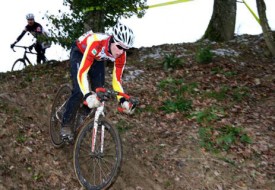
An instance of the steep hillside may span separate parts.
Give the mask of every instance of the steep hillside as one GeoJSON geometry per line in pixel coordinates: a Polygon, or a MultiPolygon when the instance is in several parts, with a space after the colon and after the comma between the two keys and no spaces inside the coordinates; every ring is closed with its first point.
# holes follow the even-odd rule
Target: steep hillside
{"type": "MultiPolygon", "coordinates": [[[[149,48],[134,49],[129,52],[128,63],[124,77],[124,89],[130,94],[139,98],[141,103],[134,116],[123,115],[115,112],[115,102],[109,102],[108,116],[119,129],[123,141],[124,155],[122,170],[116,182],[111,189],[118,190],[142,190],[225,189],[261,189],[270,190],[275,188],[275,122],[275,93],[275,64],[265,50],[265,45],[262,36],[240,36],[227,43],[210,43],[206,41],[201,43],[188,43],[156,46],[149,48]],[[195,54],[200,46],[208,44],[214,56],[212,62],[208,64],[200,64],[195,61],[195,54]],[[178,59],[180,63],[176,65],[176,69],[170,68],[163,70],[164,63],[170,65],[177,64],[178,59]]],[[[55,149],[51,144],[48,130],[50,109],[56,92],[60,85],[70,82],[69,68],[68,61],[52,65],[44,65],[31,67],[19,72],[0,73],[0,189],[21,189],[25,190],[34,189],[49,189],[76,190],[81,188],[75,176],[72,161],[72,146],[67,146],[62,149],[55,149]]],[[[110,83],[112,64],[108,62],[106,73],[106,81],[110,83]]]]}

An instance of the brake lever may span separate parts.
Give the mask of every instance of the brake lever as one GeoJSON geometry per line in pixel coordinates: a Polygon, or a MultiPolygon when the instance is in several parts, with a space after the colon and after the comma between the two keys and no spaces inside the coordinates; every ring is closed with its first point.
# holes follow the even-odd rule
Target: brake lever
{"type": "Polygon", "coordinates": [[[129,100],[132,104],[137,105],[139,104],[139,100],[136,98],[130,98],[129,100]]]}
{"type": "Polygon", "coordinates": [[[107,92],[98,92],[96,93],[98,98],[99,98],[100,102],[106,101],[110,99],[112,94],[111,93],[110,91],[105,91],[107,92]]]}

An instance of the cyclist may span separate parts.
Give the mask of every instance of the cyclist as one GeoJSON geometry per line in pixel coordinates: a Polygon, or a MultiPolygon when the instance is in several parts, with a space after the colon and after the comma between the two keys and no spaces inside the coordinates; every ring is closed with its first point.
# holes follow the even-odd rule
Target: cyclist
{"type": "MultiPolygon", "coordinates": [[[[73,43],[70,54],[70,69],[73,87],[72,93],[66,105],[62,121],[61,136],[64,138],[72,135],[71,126],[79,105],[83,99],[86,100],[88,108],[94,108],[99,106],[100,102],[96,94],[94,93],[96,88],[104,86],[105,80],[105,70],[104,61],[107,60],[114,62],[114,66],[112,80],[113,89],[120,92],[123,92],[122,81],[122,76],[126,61],[126,51],[133,46],[134,38],[133,31],[128,27],[118,22],[112,29],[112,33],[111,35],[100,33],[94,33],[91,31],[86,32],[73,43]]],[[[117,98],[120,106],[121,106],[124,113],[130,114],[134,113],[135,105],[133,105],[122,97],[118,96],[117,98]]]]}
{"type": "Polygon", "coordinates": [[[12,44],[11,43],[11,48],[13,48],[16,44],[16,43],[20,41],[26,33],[26,32],[30,32],[36,39],[36,43],[31,46],[30,45],[30,49],[34,47],[37,53],[37,63],[40,64],[42,60],[43,64],[46,60],[45,55],[46,48],[50,48],[50,44],[46,42],[45,41],[45,40],[47,36],[46,32],[43,29],[42,25],[39,23],[35,22],[34,18],[34,14],[30,13],[26,15],[26,18],[28,23],[25,27],[21,34],[17,37],[16,41],[12,44]],[[43,41],[45,42],[42,42],[43,41]]]}

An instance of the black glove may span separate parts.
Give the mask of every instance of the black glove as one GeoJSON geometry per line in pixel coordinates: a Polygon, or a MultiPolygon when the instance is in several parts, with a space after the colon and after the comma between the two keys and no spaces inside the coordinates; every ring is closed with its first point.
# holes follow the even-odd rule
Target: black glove
{"type": "Polygon", "coordinates": [[[33,45],[32,45],[28,47],[29,49],[29,51],[33,51],[32,50],[35,45],[34,43],[33,45]]]}
{"type": "Polygon", "coordinates": [[[34,45],[30,45],[32,46],[29,46],[29,49],[31,52],[34,45]]]}
{"type": "Polygon", "coordinates": [[[13,49],[17,42],[15,42],[9,46],[12,48],[13,49]]]}

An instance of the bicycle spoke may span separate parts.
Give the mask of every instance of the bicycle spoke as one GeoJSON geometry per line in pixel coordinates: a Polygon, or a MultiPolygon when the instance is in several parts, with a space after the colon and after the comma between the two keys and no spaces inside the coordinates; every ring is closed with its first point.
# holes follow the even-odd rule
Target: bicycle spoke
{"type": "Polygon", "coordinates": [[[84,163],[89,160],[92,159],[90,155],[83,155],[79,156],[79,160],[80,158],[84,163]]]}
{"type": "Polygon", "coordinates": [[[97,159],[96,161],[99,169],[99,175],[100,181],[101,181],[107,178],[108,176],[107,174],[106,176],[102,166],[101,161],[101,159],[97,159]]]}
{"type": "Polygon", "coordinates": [[[80,150],[80,152],[83,152],[87,154],[85,155],[91,156],[89,154],[91,151],[92,150],[87,147],[81,147],[80,150]]]}
{"type": "Polygon", "coordinates": [[[122,153],[120,141],[119,136],[115,136],[118,134],[108,123],[104,124],[105,128],[104,135],[103,152],[101,152],[101,141],[102,135],[101,126],[99,126],[99,130],[97,131],[95,147],[94,152],[92,152],[92,138],[93,124],[92,122],[80,130],[74,149],[74,163],[75,171],[80,183],[87,189],[104,189],[114,182],[114,180],[117,175],[120,168],[121,159],[122,153]]]}
{"type": "MultiPolygon", "coordinates": [[[[106,145],[104,145],[104,152],[108,152],[112,150],[115,150],[115,145],[110,145],[106,147],[106,145]]],[[[106,142],[106,141],[105,141],[106,142]]],[[[106,144],[106,143],[105,144],[106,144]]]]}
{"type": "Polygon", "coordinates": [[[110,174],[111,172],[111,168],[113,168],[113,163],[109,162],[106,162],[105,159],[103,159],[101,160],[103,164],[102,168],[102,172],[103,171],[105,167],[107,172],[108,171],[110,174]]]}

